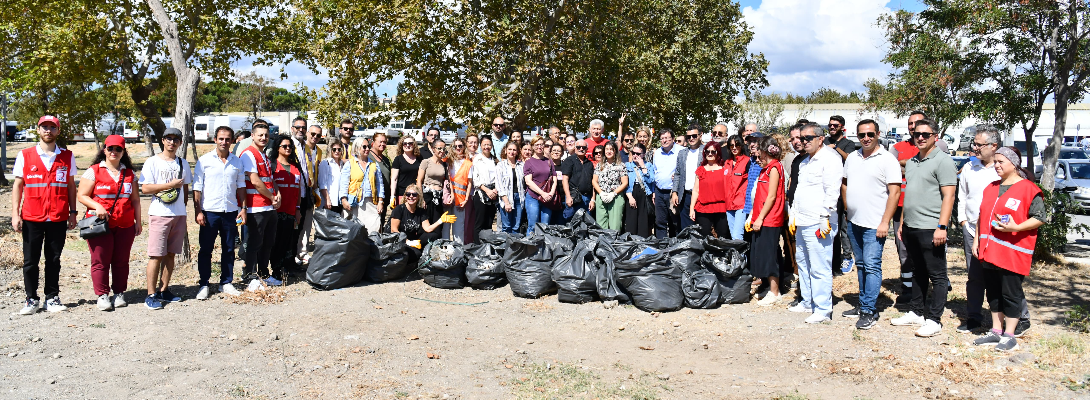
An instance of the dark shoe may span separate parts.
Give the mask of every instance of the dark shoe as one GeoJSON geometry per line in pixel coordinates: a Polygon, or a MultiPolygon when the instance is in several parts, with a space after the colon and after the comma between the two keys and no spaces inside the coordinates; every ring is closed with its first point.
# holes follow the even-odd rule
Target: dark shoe
{"type": "Polygon", "coordinates": [[[961,323],[956,329],[958,333],[971,333],[978,330],[982,328],[982,325],[980,321],[975,319],[964,319],[961,323]]]}
{"type": "Polygon", "coordinates": [[[1026,319],[1020,319],[1015,328],[1014,333],[1014,338],[1022,338],[1026,331],[1028,331],[1031,327],[1030,320],[1026,319]]]}
{"type": "Polygon", "coordinates": [[[796,299],[789,303],[789,308],[797,306],[801,301],[800,299],[796,299]]]}
{"type": "Polygon", "coordinates": [[[159,293],[159,297],[160,301],[168,303],[173,302],[178,302],[183,301],[181,297],[174,294],[168,289],[159,293]]]}
{"type": "Polygon", "coordinates": [[[995,347],[995,351],[1008,352],[1012,351],[1018,348],[1016,337],[1004,335],[999,342],[995,347]]]}
{"type": "Polygon", "coordinates": [[[848,318],[859,318],[860,316],[860,309],[858,308],[853,308],[842,313],[842,316],[848,318]]]}
{"type": "Polygon", "coordinates": [[[862,313],[859,317],[859,319],[856,324],[856,328],[862,330],[868,330],[877,324],[879,319],[879,315],[875,313],[862,313]]]}
{"type": "Polygon", "coordinates": [[[1000,343],[1001,339],[1001,335],[997,334],[992,330],[990,330],[984,334],[973,341],[972,344],[977,345],[994,345],[1000,343]]]}

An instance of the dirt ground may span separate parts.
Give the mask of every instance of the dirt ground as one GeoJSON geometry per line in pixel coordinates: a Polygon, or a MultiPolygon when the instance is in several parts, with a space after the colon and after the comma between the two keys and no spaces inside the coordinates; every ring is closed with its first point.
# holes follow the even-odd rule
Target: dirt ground
{"type": "MultiPolygon", "coordinates": [[[[913,337],[914,328],[890,326],[888,320],[902,314],[891,306],[898,270],[892,241],[887,243],[881,323],[870,331],[855,331],[855,320],[839,317],[855,303],[858,284],[854,273],[835,278],[835,319],[820,325],[803,324],[804,315],[787,312],[786,306],[729,305],[713,310],[686,309],[666,314],[646,313],[629,306],[606,308],[600,303],[577,305],[559,303],[554,295],[535,300],[515,298],[507,287],[491,291],[433,289],[417,279],[381,284],[363,284],[335,291],[318,291],[296,278],[267,295],[236,298],[218,293],[205,302],[192,299],[197,290],[195,264],[180,264],[170,289],[186,299],[154,312],[140,304],[145,294],[146,234],[137,238],[133,251],[126,298],[132,305],[112,312],[98,312],[89,276],[87,244],[71,231],[62,260],[61,298],[70,308],[67,312],[16,316],[24,297],[21,275],[21,239],[4,216],[0,221],[0,312],[9,315],[0,332],[0,392],[3,398],[322,398],[577,398],[690,399],[781,398],[785,399],[972,398],[1090,398],[1090,337],[1065,328],[1063,312],[1088,303],[1090,267],[1058,264],[1038,265],[1026,285],[1035,324],[1013,355],[967,345],[973,337],[954,331],[964,307],[965,268],[961,248],[950,247],[948,261],[953,286],[940,335],[927,339],[913,337]]],[[[70,147],[81,155],[77,164],[86,169],[95,144],[83,143],[70,147]]],[[[189,230],[194,256],[197,230],[191,219],[189,230]]],[[[9,201],[1,201],[0,215],[10,215],[9,201]]]]}

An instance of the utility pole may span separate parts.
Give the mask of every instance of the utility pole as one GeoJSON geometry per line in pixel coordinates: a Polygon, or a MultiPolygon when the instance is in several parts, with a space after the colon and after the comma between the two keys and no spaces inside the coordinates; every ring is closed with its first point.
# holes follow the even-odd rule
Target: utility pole
{"type": "Polygon", "coordinates": [[[0,184],[7,186],[9,183],[6,177],[7,165],[7,157],[6,153],[7,141],[7,121],[6,117],[8,110],[8,105],[6,93],[0,93],[0,133],[0,159],[0,184]]]}

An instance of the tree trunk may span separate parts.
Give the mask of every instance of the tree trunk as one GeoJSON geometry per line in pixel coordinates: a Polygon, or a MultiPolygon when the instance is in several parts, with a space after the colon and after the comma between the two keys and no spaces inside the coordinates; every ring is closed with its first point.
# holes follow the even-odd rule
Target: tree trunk
{"type": "Polygon", "coordinates": [[[1051,143],[1046,148],[1042,154],[1043,160],[1043,170],[1040,179],[1041,188],[1050,191],[1055,188],[1055,174],[1058,164],[1058,158],[1060,147],[1063,142],[1063,136],[1065,129],[1068,105],[1072,89],[1067,83],[1066,74],[1058,74],[1062,77],[1058,83],[1054,98],[1055,104],[1055,119],[1051,143]]]}
{"type": "MultiPolygon", "coordinates": [[[[1024,122],[1022,126],[1024,131],[1025,140],[1027,144],[1027,163],[1025,166],[1026,170],[1033,174],[1034,170],[1034,158],[1032,152],[1035,145],[1032,139],[1035,130],[1036,124],[1031,128],[1027,127],[1027,126],[1024,122]]],[[[1036,177],[1039,179],[1042,177],[1036,177]]],[[[1002,146],[1002,143],[999,144],[1002,146]]]]}

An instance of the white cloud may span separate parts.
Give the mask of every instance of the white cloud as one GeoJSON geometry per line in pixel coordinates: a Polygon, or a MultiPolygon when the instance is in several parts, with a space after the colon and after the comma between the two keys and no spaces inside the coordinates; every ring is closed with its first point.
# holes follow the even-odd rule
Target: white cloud
{"type": "Polygon", "coordinates": [[[808,94],[825,85],[843,92],[864,90],[863,82],[872,77],[882,79],[889,71],[889,67],[881,62],[886,46],[882,30],[875,23],[880,15],[891,11],[886,5],[886,0],[763,0],[758,7],[744,7],[743,12],[744,18],[754,32],[754,38],[749,48],[751,52],[764,54],[769,63],[768,78],[770,85],[766,91],[808,94]]]}

